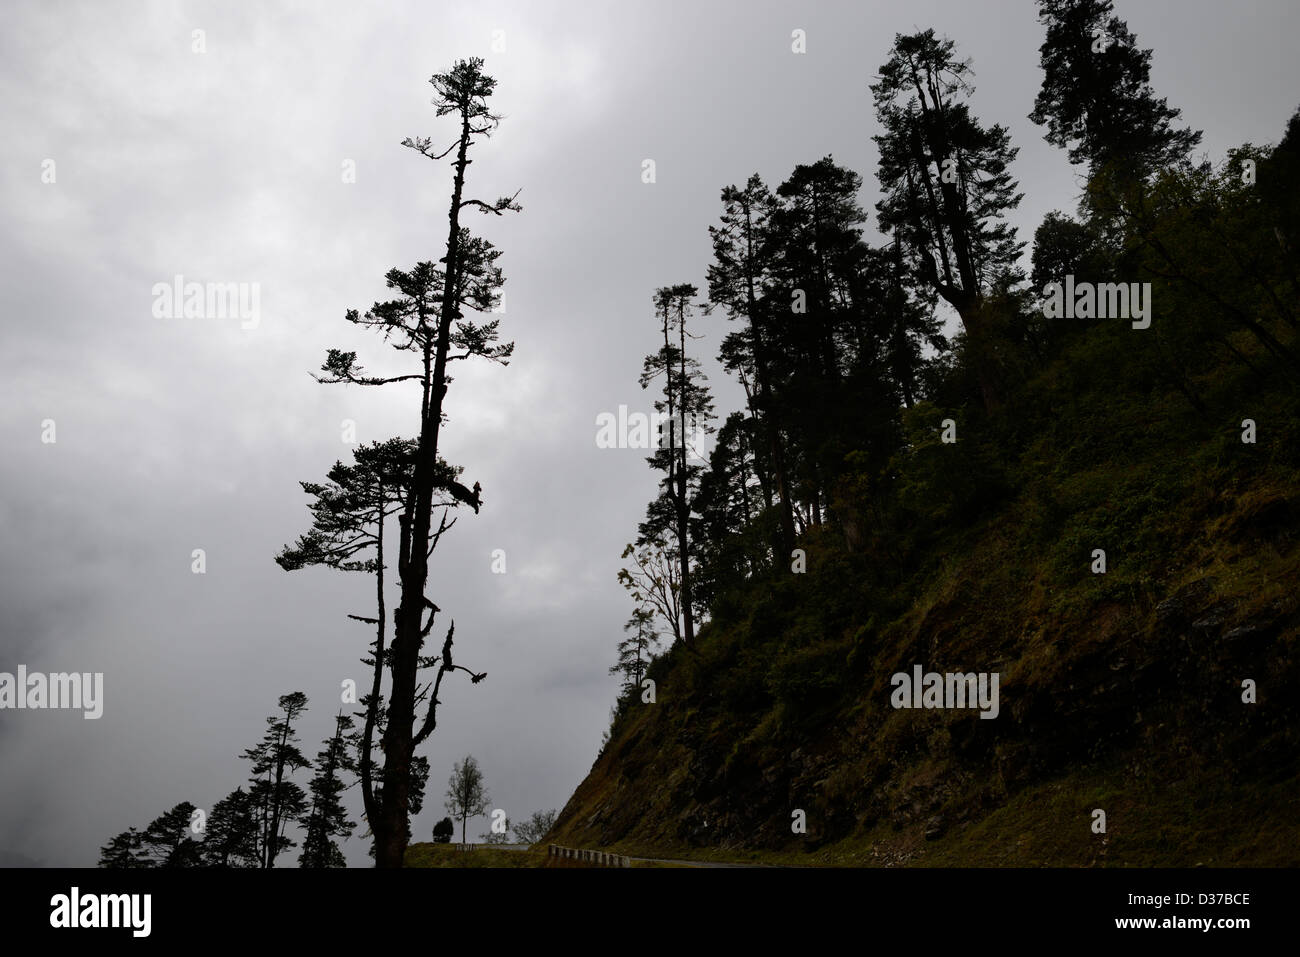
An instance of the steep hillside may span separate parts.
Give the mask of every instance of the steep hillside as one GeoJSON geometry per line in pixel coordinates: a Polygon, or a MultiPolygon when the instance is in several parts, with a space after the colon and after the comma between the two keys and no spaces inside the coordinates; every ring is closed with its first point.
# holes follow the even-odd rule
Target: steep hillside
{"type": "MultiPolygon", "coordinates": [[[[1300,280],[1295,238],[1300,234],[1300,112],[1275,149],[1242,145],[1218,165],[1176,161],[1148,180],[1118,161],[1093,170],[1079,220],[1048,213],[1035,234],[1029,287],[1003,277],[961,315],[965,333],[909,372],[889,347],[910,309],[886,279],[877,296],[795,318],[778,307],[818,274],[784,284],[778,268],[760,300],[728,298],[723,276],[738,255],[723,244],[710,287],[766,338],[792,343],[784,354],[816,360],[786,370],[787,381],[723,428],[698,495],[651,505],[698,511],[694,553],[711,617],[692,644],[680,643],[650,667],[657,700],[623,695],[605,749],[558,819],[554,839],[572,845],[825,863],[1157,865],[1300,864],[1300,666],[1300,280]],[[918,673],[984,675],[986,701],[929,701],[895,685],[918,673]],[[790,562],[770,504],[783,450],[795,478],[781,505],[799,510],[807,571],[790,562]],[[1091,291],[1144,297],[1141,313],[1058,309],[1063,289],[1091,291]],[[755,509],[746,469],[768,476],[765,508],[755,509]],[[801,353],[799,336],[836,327],[844,331],[801,353]]],[[[781,195],[832,166],[798,167],[781,195]]],[[[802,232],[784,238],[785,262],[798,262],[802,232]]],[[[872,274],[848,271],[845,285],[871,290],[872,274]]],[[[919,274],[933,278],[934,257],[924,253],[919,274]]]]}
{"type": "Polygon", "coordinates": [[[1098,329],[1033,378],[1013,404],[984,418],[922,402],[906,414],[907,450],[895,464],[913,519],[907,526],[874,527],[864,491],[847,482],[835,506],[840,519],[806,533],[807,573],[779,575],[717,602],[693,649],[678,647],[655,662],[656,701],[624,700],[602,753],[561,814],[550,840],[576,846],[808,863],[950,865],[1275,865],[1300,863],[1300,810],[1297,634],[1300,629],[1300,408],[1293,385],[1268,387],[1240,367],[1219,367],[1196,382],[1206,410],[1198,413],[1174,392],[1108,384],[1107,370],[1124,361],[1126,329],[1098,329]],[[891,676],[917,666],[935,672],[996,672],[1000,676],[998,716],[981,720],[978,710],[906,709],[891,706],[891,676]],[[940,419],[958,419],[957,444],[938,442],[940,419]],[[1259,423],[1256,444],[1241,441],[1246,416],[1259,423]],[[1093,549],[1106,550],[1106,573],[1094,573],[1093,549]],[[806,812],[806,834],[791,831],[794,811],[806,812]],[[1247,678],[1257,683],[1257,703],[1242,701],[1247,678]],[[1094,833],[1094,810],[1106,811],[1106,833],[1094,833]]]}

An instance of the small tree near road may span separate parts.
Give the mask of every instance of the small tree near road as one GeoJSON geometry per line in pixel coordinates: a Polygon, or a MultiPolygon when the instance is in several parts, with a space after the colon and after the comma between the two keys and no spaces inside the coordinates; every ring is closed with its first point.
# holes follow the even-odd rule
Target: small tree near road
{"type": "Polygon", "coordinates": [[[526,820],[514,826],[515,835],[519,842],[531,845],[537,844],[548,833],[555,823],[558,812],[554,809],[544,811],[536,811],[526,820]]]}
{"type": "Polygon", "coordinates": [[[462,827],[462,844],[466,842],[466,823],[469,818],[485,814],[488,808],[489,798],[484,786],[483,775],[475,759],[471,756],[467,756],[456,764],[447,789],[445,807],[452,817],[460,820],[462,827]]]}

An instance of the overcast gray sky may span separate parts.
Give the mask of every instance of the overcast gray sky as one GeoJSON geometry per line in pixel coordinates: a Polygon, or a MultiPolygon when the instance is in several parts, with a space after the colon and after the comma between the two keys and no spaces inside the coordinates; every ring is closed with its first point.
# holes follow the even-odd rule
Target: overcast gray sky
{"type": "MultiPolygon", "coordinates": [[[[614,577],[656,483],[640,451],[596,448],[596,414],[651,406],[635,379],[656,338],[649,297],[657,286],[704,281],[720,188],[758,171],[774,187],[798,164],[830,155],[864,175],[863,206],[875,214],[875,124],[867,88],[895,33],[934,27],[974,61],[976,116],[1011,128],[1024,203],[1012,219],[1026,242],[1045,211],[1073,208],[1078,183],[1066,160],[1026,118],[1039,85],[1040,29],[1031,0],[795,3],[7,3],[0,43],[0,273],[0,439],[0,670],[104,672],[104,717],[89,722],[76,712],[0,710],[0,861],[92,866],[102,843],[186,799],[206,809],[248,777],[238,753],[258,740],[279,695],[301,689],[311,702],[300,729],[304,752],[314,756],[371,633],[344,616],[373,608],[368,580],[321,569],[285,574],[272,557],[308,526],[300,486],[350,454],[339,423],[355,419],[359,442],[415,433],[419,401],[412,389],[321,386],[309,379],[330,345],[356,350],[372,369],[401,372],[400,357],[342,317],[383,297],[385,271],[442,255],[450,171],[398,145],[408,135],[450,136],[430,105],[429,77],[463,56],[485,56],[505,119],[496,137],[474,150],[470,191],[488,199],[521,188],[522,215],[469,222],[505,252],[505,336],[518,342],[512,365],[458,368],[442,450],[483,486],[484,512],[464,515],[435,555],[429,592],[456,623],[457,660],[490,674],[479,686],[453,680],[427,753],[432,767],[426,810],[413,824],[416,840],[428,840],[454,759],[476,755],[494,802],[513,818],[563,804],[594,761],[617,686],[607,672],[632,605],[614,577]],[[245,330],[238,319],[156,319],[151,288],[180,274],[190,281],[259,283],[260,325],[245,330]],[[806,30],[807,54],[791,53],[791,30],[806,30]],[[206,550],[206,575],[190,572],[193,549],[206,550]],[[507,574],[490,572],[495,548],[506,550],[507,574]],[[657,183],[640,181],[645,158],[656,161],[657,183]],[[40,441],[45,419],[55,420],[57,442],[40,441]],[[355,161],[356,183],[343,183],[343,161],[355,161]],[[193,53],[193,30],[203,30],[207,52],[193,53]]],[[[1203,136],[1212,159],[1240,142],[1275,142],[1298,100],[1300,7],[1290,1],[1120,0],[1118,11],[1154,55],[1153,83],[1203,136]]],[[[701,321],[719,413],[740,399],[712,360],[727,321],[701,321]]],[[[344,846],[351,864],[370,863],[359,835],[344,846]]]]}

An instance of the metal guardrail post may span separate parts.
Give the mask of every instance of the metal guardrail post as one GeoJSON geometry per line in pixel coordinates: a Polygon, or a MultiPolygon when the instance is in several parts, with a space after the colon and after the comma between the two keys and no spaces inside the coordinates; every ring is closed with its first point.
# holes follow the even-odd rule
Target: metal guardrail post
{"type": "Polygon", "coordinates": [[[548,844],[548,856],[576,860],[604,867],[627,868],[631,867],[631,857],[598,850],[571,848],[554,844],[548,844]]]}

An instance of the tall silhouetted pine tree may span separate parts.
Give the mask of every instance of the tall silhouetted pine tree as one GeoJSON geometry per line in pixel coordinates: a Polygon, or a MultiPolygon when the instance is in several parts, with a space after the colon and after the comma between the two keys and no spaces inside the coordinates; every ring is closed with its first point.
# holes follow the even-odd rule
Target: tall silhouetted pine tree
{"type": "Polygon", "coordinates": [[[660,496],[649,505],[647,519],[640,527],[640,542],[649,543],[668,530],[676,536],[676,548],[680,569],[680,605],[683,618],[683,640],[690,647],[695,636],[695,611],[690,582],[692,557],[689,528],[693,497],[702,467],[689,460],[701,454],[700,442],[712,417],[712,401],[697,359],[686,354],[687,326],[698,289],[687,283],[658,289],[653,299],[665,342],[658,352],[646,357],[640,379],[641,388],[662,377],[662,399],[656,400],[655,409],[667,417],[658,449],[646,461],[664,473],[660,496]]]}
{"type": "Polygon", "coordinates": [[[862,270],[869,251],[860,234],[866,216],[858,204],[861,176],[825,157],[813,164],[799,164],[777,190],[779,203],[771,218],[775,286],[772,299],[785,304],[780,342],[784,371],[780,405],[787,435],[791,437],[791,469],[795,477],[795,497],[806,504],[801,524],[808,528],[822,524],[834,480],[847,450],[835,426],[847,415],[852,416],[857,408],[850,396],[850,376],[863,343],[864,324],[868,319],[861,287],[862,270]]]}
{"type": "Polygon", "coordinates": [[[259,828],[259,860],[262,868],[271,868],[281,852],[296,844],[284,834],[287,825],[301,818],[306,806],[305,792],[288,777],[298,769],[310,767],[310,762],[303,756],[296,743],[297,736],[292,724],[307,709],[307,698],[302,692],[294,692],[278,699],[282,716],[271,716],[266,719],[268,728],[261,742],[243,753],[242,757],[252,762],[249,793],[259,828]]]}
{"type": "Polygon", "coordinates": [[[971,91],[969,62],[956,59],[954,43],[930,31],[898,36],[876,84],[871,85],[877,116],[885,132],[873,137],[880,149],[878,177],[884,197],[877,205],[881,228],[894,234],[918,278],[956,309],[971,344],[986,407],[1000,404],[997,374],[986,335],[992,320],[983,306],[994,287],[1020,277],[1017,262],[1022,244],[1016,241],[1014,230],[1002,217],[1021,200],[1008,166],[1017,153],[1004,126],[983,127],[972,115],[966,100],[971,91]]]}
{"type": "Polygon", "coordinates": [[[349,750],[347,733],[353,726],[353,719],[341,714],[336,717],[335,734],[324,742],[326,746],[317,756],[317,772],[309,786],[312,802],[305,826],[305,834],[299,861],[301,868],[345,867],[347,863],[333,838],[337,836],[346,839],[357,825],[347,819],[347,813],[340,799],[347,786],[342,778],[343,774],[355,773],[356,767],[349,750]]]}
{"type": "MultiPolygon", "coordinates": [[[[426,137],[408,138],[402,144],[437,162],[451,156],[452,184],[445,252],[438,262],[420,262],[410,273],[392,269],[387,280],[401,297],[376,306],[362,317],[354,309],[346,316],[351,322],[381,331],[393,347],[417,354],[421,366],[417,372],[387,377],[367,375],[352,352],[330,349],[320,381],[368,386],[413,382],[420,387],[420,423],[409,489],[399,519],[398,566],[401,594],[394,621],[394,638],[386,662],[391,678],[381,745],[384,753],[382,781],[368,799],[368,820],[375,839],[377,867],[401,867],[410,834],[409,819],[418,796],[413,793],[415,750],[436,728],[439,686],[446,673],[464,669],[476,683],[486,676],[452,663],[453,620],[438,656],[421,655],[439,607],[426,595],[430,553],[445,529],[446,512],[435,529],[434,514],[441,506],[439,496],[448,492],[478,511],[482,504],[477,483],[472,491],[447,482],[439,448],[451,362],[477,356],[506,364],[514,343],[497,344],[499,320],[474,321],[465,312],[489,313],[498,303],[503,277],[496,261],[500,254],[488,241],[472,236],[460,220],[466,208],[497,215],[520,209],[513,196],[490,202],[465,196],[470,147],[496,130],[500,118],[486,107],[497,82],[484,72],[481,58],[458,61],[449,72],[432,76],[436,116],[454,118],[457,135],[443,150],[426,137]],[[418,672],[437,663],[438,669],[430,689],[418,689],[418,672]],[[420,702],[428,702],[422,719],[416,714],[420,702]]],[[[385,655],[375,658],[383,667],[385,655]]]]}
{"type": "Polygon", "coordinates": [[[1201,140],[1200,132],[1174,126],[1181,112],[1169,106],[1166,99],[1157,97],[1150,83],[1151,50],[1141,50],[1126,23],[1115,15],[1113,0],[1039,0],[1039,18],[1047,30],[1039,54],[1044,77],[1030,119],[1047,128],[1045,137],[1051,144],[1068,149],[1071,164],[1087,164],[1091,176],[1109,168],[1123,178],[1145,179],[1154,171],[1185,159],[1201,140]]]}
{"type": "MultiPolygon", "coordinates": [[[[769,237],[771,217],[777,201],[757,174],[751,176],[742,190],[733,185],[722,189],[721,225],[709,228],[715,258],[708,268],[710,306],[721,305],[731,320],[744,320],[741,329],[725,336],[721,358],[725,367],[738,375],[745,389],[751,414],[760,424],[771,472],[755,466],[765,506],[772,509],[774,498],[780,510],[774,554],[788,557],[794,546],[793,506],[774,394],[774,302],[766,296],[771,277],[773,244],[769,237]]],[[[787,302],[777,308],[788,308],[787,302]]]]}

